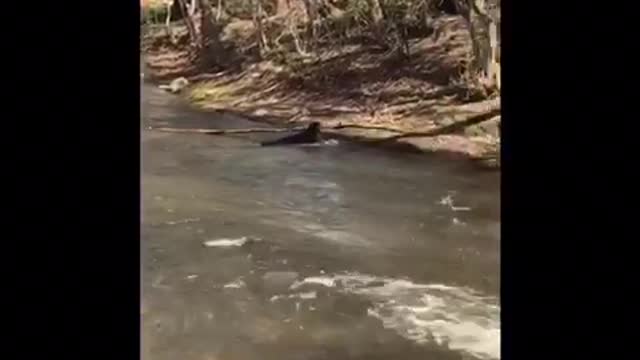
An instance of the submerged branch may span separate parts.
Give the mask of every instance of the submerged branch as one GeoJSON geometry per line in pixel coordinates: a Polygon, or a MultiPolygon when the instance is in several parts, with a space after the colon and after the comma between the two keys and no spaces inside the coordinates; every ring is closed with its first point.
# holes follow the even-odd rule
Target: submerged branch
{"type": "Polygon", "coordinates": [[[152,130],[164,132],[179,133],[191,133],[208,134],[217,135],[232,134],[255,133],[273,133],[295,131],[303,130],[307,127],[283,128],[258,128],[236,129],[213,129],[191,128],[175,128],[162,127],[158,128],[148,128],[152,130]]]}
{"type": "MultiPolygon", "coordinates": [[[[388,141],[411,137],[433,137],[442,135],[453,134],[466,128],[483,122],[491,119],[500,114],[501,110],[497,108],[484,113],[472,116],[468,119],[428,131],[422,132],[411,132],[403,133],[401,130],[382,126],[373,126],[353,124],[340,124],[326,128],[330,130],[337,130],[349,128],[356,128],[368,130],[380,130],[399,133],[400,134],[380,139],[373,140],[377,142],[388,141]]],[[[276,133],[306,130],[307,126],[298,126],[300,127],[282,128],[256,128],[234,129],[214,129],[192,128],[180,128],[160,127],[156,128],[150,127],[148,129],[162,132],[181,133],[194,133],[216,135],[258,133],[276,133]]]]}

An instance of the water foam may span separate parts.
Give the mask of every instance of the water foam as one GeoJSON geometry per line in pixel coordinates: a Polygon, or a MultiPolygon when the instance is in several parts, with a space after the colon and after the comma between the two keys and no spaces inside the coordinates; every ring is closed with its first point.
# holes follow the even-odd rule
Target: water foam
{"type": "Polygon", "coordinates": [[[500,306],[497,298],[482,295],[470,289],[437,284],[417,284],[408,280],[379,277],[355,273],[347,273],[330,276],[306,278],[299,283],[320,284],[327,286],[335,286],[339,291],[364,296],[373,301],[373,306],[368,311],[369,315],[379,319],[385,328],[392,329],[402,336],[419,344],[434,343],[456,351],[464,352],[480,359],[500,359],[500,306]]]}
{"type": "Polygon", "coordinates": [[[240,278],[224,285],[223,288],[230,289],[237,289],[242,288],[246,286],[245,282],[241,279],[240,278]]]}
{"type": "Polygon", "coordinates": [[[270,301],[273,302],[284,299],[300,299],[305,300],[316,299],[317,297],[317,292],[315,291],[311,291],[309,292],[305,292],[287,295],[275,295],[270,298],[270,301]]]}
{"type": "Polygon", "coordinates": [[[291,285],[290,289],[296,289],[305,284],[313,284],[322,285],[328,287],[334,287],[335,285],[335,281],[333,278],[325,276],[319,276],[317,277],[308,277],[302,280],[303,281],[298,281],[291,285]]]}
{"type": "Polygon", "coordinates": [[[235,247],[243,246],[245,243],[253,241],[258,241],[261,239],[246,237],[242,237],[238,238],[225,238],[205,241],[204,244],[207,247],[232,247],[237,246],[235,247]]]}

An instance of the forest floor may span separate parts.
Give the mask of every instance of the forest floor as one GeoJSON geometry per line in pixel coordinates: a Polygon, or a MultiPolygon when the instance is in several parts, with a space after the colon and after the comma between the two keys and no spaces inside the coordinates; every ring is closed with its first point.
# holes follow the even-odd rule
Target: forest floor
{"type": "MultiPolygon", "coordinates": [[[[414,39],[410,42],[410,58],[402,58],[371,46],[347,45],[325,47],[308,57],[262,60],[251,60],[246,55],[231,69],[202,69],[183,46],[170,44],[162,39],[164,32],[159,32],[146,39],[143,52],[147,72],[144,78],[161,83],[167,83],[180,76],[189,79],[189,86],[180,93],[197,107],[238,114],[259,121],[288,126],[305,124],[314,121],[320,122],[325,129],[341,124],[353,124],[361,127],[325,130],[335,136],[410,150],[424,152],[434,152],[473,160],[490,167],[499,167],[499,143],[500,101],[499,94],[489,95],[466,86],[460,75],[470,44],[462,18],[452,16],[441,19],[439,36],[414,39]],[[431,131],[452,125],[476,116],[489,113],[495,115],[480,123],[438,136],[423,136],[431,131]]],[[[242,26],[232,22],[225,28],[223,37],[233,38],[236,43],[240,42],[237,28],[242,26]]]]}

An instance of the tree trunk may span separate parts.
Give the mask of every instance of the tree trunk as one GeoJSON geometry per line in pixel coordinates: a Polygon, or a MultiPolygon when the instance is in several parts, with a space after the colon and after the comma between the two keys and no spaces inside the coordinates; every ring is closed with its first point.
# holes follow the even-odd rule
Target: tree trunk
{"type": "Polygon", "coordinates": [[[499,43],[498,32],[499,23],[489,15],[488,8],[488,2],[492,0],[458,0],[458,7],[462,15],[468,23],[472,44],[473,60],[471,66],[471,71],[475,74],[480,74],[484,81],[490,86],[494,85],[500,90],[500,66],[498,60],[499,43]]]}
{"type": "Polygon", "coordinates": [[[305,10],[307,17],[307,36],[310,40],[310,43],[312,47],[316,44],[318,38],[319,32],[319,14],[318,3],[314,0],[303,0],[305,10]]]}
{"type": "Polygon", "coordinates": [[[289,23],[289,31],[293,37],[294,45],[298,54],[302,56],[307,56],[309,55],[305,49],[299,36],[297,30],[297,25],[295,22],[291,21],[289,23]]]}
{"type": "Polygon", "coordinates": [[[371,11],[371,15],[375,25],[379,25],[384,19],[384,16],[383,7],[381,3],[381,0],[370,0],[371,11]]]}
{"type": "Polygon", "coordinates": [[[257,42],[259,47],[260,55],[262,55],[269,50],[268,42],[263,30],[262,22],[264,15],[262,0],[253,0],[253,7],[252,5],[253,12],[253,20],[256,31],[257,42]]]}
{"type": "Polygon", "coordinates": [[[499,54],[499,46],[498,27],[499,25],[492,21],[489,25],[489,39],[491,52],[487,69],[487,72],[489,79],[495,79],[496,85],[498,90],[502,89],[501,88],[501,73],[499,54]]]}
{"type": "Polygon", "coordinates": [[[197,6],[197,0],[190,0],[190,4],[188,7],[188,12],[189,16],[193,18],[196,12],[197,6]]]}
{"type": "Polygon", "coordinates": [[[173,2],[171,1],[165,1],[166,14],[165,23],[165,29],[167,33],[167,34],[171,40],[172,43],[173,41],[173,35],[171,27],[171,23],[172,9],[173,2]]]}
{"type": "Polygon", "coordinates": [[[224,11],[224,4],[223,0],[218,0],[217,5],[216,21],[220,21],[222,14],[224,11]]]}
{"type": "Polygon", "coordinates": [[[276,16],[283,16],[289,11],[290,5],[290,0],[277,0],[276,7],[276,16]]]}
{"type": "Polygon", "coordinates": [[[202,48],[207,47],[210,40],[210,36],[212,35],[212,12],[207,0],[198,0],[201,11],[200,26],[200,44],[202,48]]]}
{"type": "Polygon", "coordinates": [[[369,0],[371,8],[371,15],[373,22],[374,32],[379,41],[384,42],[384,22],[385,18],[384,13],[384,9],[381,0],[369,0]]]}
{"type": "Polygon", "coordinates": [[[199,46],[199,41],[198,36],[194,22],[193,15],[185,0],[176,0],[179,4],[183,17],[184,21],[189,33],[190,39],[191,44],[194,45],[199,46]]]}
{"type": "Polygon", "coordinates": [[[198,6],[199,6],[201,14],[200,24],[200,58],[204,67],[209,67],[213,65],[218,66],[225,66],[228,64],[227,53],[220,40],[220,34],[221,30],[219,24],[214,24],[211,6],[209,4],[207,0],[199,0],[198,6]]]}

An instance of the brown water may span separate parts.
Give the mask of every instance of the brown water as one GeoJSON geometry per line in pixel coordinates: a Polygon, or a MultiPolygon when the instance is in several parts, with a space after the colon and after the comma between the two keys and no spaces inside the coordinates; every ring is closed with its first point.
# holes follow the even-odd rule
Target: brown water
{"type": "MultiPolygon", "coordinates": [[[[143,192],[142,257],[143,359],[247,359],[475,359],[496,359],[500,357],[499,253],[500,234],[499,177],[498,173],[478,172],[466,164],[417,155],[391,154],[350,144],[262,148],[256,144],[272,135],[226,137],[142,131],[142,188],[143,192]]],[[[243,120],[191,110],[174,97],[144,84],[143,89],[143,126],[224,127],[260,126],[243,120]]]]}

